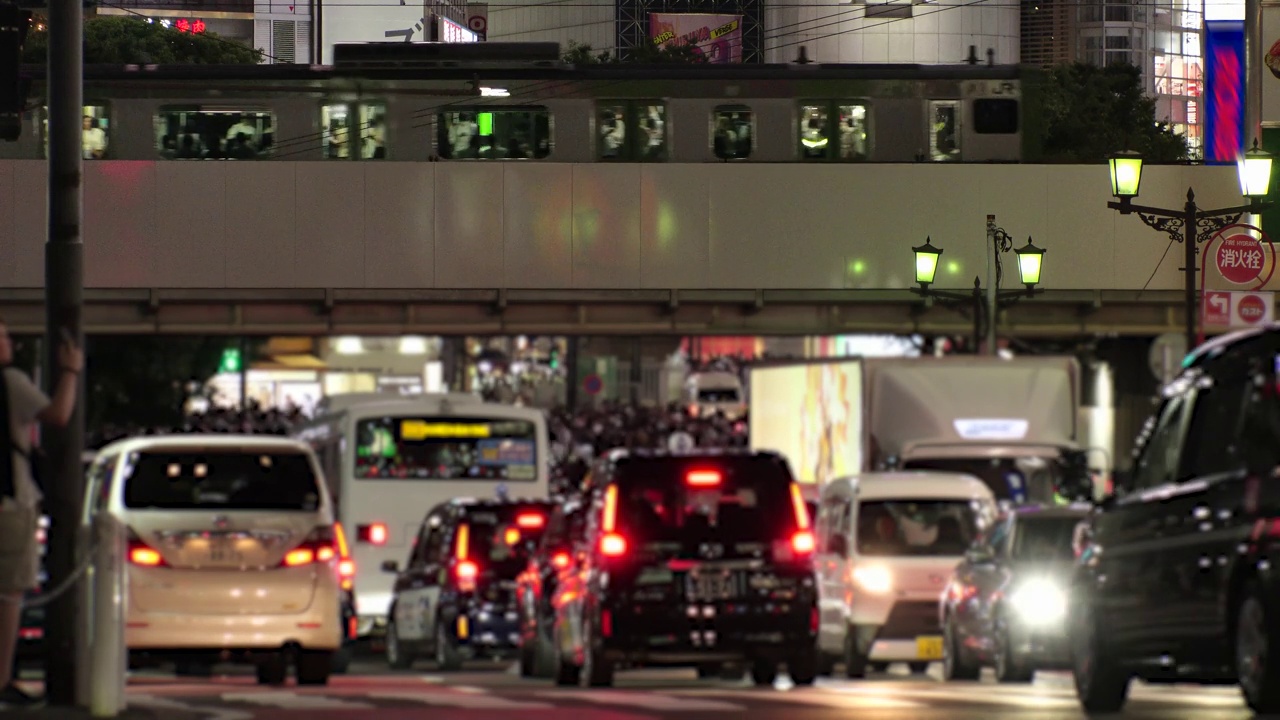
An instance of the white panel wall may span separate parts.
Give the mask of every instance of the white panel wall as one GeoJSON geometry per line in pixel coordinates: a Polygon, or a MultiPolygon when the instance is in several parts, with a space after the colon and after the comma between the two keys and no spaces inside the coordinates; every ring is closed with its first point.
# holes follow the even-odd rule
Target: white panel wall
{"type": "MultiPolygon", "coordinates": [[[[1043,287],[1050,289],[1139,289],[1180,289],[1181,248],[1166,251],[1171,239],[1106,208],[1109,192],[1106,166],[966,165],[658,165],[445,163],[181,162],[104,161],[85,164],[86,284],[90,287],[187,288],[554,288],[870,289],[907,287],[913,283],[910,248],[928,236],[944,250],[938,285],[965,290],[985,271],[985,217],[989,213],[1022,244],[1029,234],[1047,251],[1043,287]]],[[[0,160],[0,228],[0,287],[39,287],[43,282],[46,163],[0,160]]],[[[1141,201],[1178,208],[1192,185],[1203,208],[1240,203],[1234,167],[1149,167],[1143,177],[1141,201]]],[[[1012,256],[1006,286],[1017,282],[1012,256]]]]}
{"type": "Polygon", "coordinates": [[[1262,121],[1280,122],[1280,48],[1272,47],[1280,42],[1280,0],[1263,0],[1263,9],[1262,46],[1266,67],[1263,71],[1262,88],[1263,100],[1262,121]]]}
{"type": "Polygon", "coordinates": [[[519,0],[501,4],[489,3],[487,40],[511,42],[558,42],[562,49],[568,49],[570,43],[587,44],[597,51],[612,49],[616,44],[615,3],[611,0],[555,0],[548,2],[537,0],[519,0]]]}
{"type": "Polygon", "coordinates": [[[951,64],[965,62],[970,44],[974,45],[981,62],[986,63],[986,49],[993,48],[997,65],[1019,63],[1020,9],[1018,4],[993,0],[976,4],[970,0],[942,0],[912,5],[912,18],[866,17],[866,4],[818,0],[777,0],[768,5],[765,15],[767,62],[782,63],[793,61],[803,44],[811,61],[823,63],[900,63],[951,64]]]}

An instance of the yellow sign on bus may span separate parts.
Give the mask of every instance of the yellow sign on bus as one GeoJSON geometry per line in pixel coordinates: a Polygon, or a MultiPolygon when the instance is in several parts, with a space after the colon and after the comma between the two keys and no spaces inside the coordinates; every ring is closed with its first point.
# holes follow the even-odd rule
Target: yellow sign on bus
{"type": "Polygon", "coordinates": [[[400,435],[403,440],[423,440],[433,438],[490,438],[490,427],[486,424],[432,423],[420,420],[404,420],[401,424],[400,435]]]}

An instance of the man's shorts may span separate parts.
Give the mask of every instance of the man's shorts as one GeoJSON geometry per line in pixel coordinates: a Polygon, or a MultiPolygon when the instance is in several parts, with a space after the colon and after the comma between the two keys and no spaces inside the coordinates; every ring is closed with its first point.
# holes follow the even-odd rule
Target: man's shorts
{"type": "Polygon", "coordinates": [[[0,594],[20,594],[36,588],[38,583],[39,553],[37,534],[39,519],[39,509],[21,507],[5,501],[0,507],[0,594]]]}

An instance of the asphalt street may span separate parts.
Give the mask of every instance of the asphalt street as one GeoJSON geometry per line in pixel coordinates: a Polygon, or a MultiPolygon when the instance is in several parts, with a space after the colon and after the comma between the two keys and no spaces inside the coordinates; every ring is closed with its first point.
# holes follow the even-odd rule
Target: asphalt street
{"type": "MultiPolygon", "coordinates": [[[[354,663],[349,674],[334,677],[327,688],[260,687],[244,669],[221,668],[210,678],[192,678],[151,671],[131,675],[128,691],[130,709],[136,716],[193,720],[283,720],[321,717],[390,720],[428,717],[437,720],[556,720],[570,716],[584,720],[718,719],[745,713],[762,720],[945,720],[988,720],[996,718],[1073,719],[1084,717],[1076,701],[1068,675],[1043,672],[1032,685],[998,685],[989,676],[976,683],[943,683],[934,668],[929,676],[908,676],[903,669],[859,681],[823,679],[813,688],[794,688],[784,677],[772,688],[755,688],[743,681],[699,681],[691,671],[657,670],[619,673],[615,689],[557,688],[548,681],[524,680],[508,666],[476,665],[457,673],[440,674],[426,664],[412,671],[390,672],[378,661],[354,663]]],[[[1240,720],[1251,717],[1234,688],[1135,685],[1124,717],[1148,720],[1240,720]]]]}

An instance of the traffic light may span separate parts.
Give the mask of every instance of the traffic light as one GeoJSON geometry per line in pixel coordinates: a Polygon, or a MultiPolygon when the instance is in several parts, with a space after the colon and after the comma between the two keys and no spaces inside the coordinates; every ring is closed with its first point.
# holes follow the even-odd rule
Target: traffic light
{"type": "Polygon", "coordinates": [[[236,373],[241,371],[243,359],[240,350],[236,348],[226,348],[222,354],[219,369],[219,373],[236,373]]]}
{"type": "Polygon", "coordinates": [[[21,76],[22,51],[31,22],[32,13],[12,4],[0,4],[0,140],[15,142],[21,134],[22,116],[26,109],[26,100],[30,87],[30,80],[21,76]]]}
{"type": "Polygon", "coordinates": [[[559,347],[554,347],[550,350],[549,359],[549,367],[554,370],[559,368],[560,364],[560,354],[559,347]]]}

